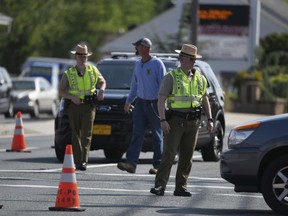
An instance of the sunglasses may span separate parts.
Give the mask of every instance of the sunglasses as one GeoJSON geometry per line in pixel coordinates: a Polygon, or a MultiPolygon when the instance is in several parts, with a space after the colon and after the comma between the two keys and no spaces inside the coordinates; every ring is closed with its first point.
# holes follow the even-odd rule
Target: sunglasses
{"type": "Polygon", "coordinates": [[[181,55],[178,57],[183,57],[191,61],[195,62],[197,60],[195,58],[186,56],[185,55],[181,55]]]}

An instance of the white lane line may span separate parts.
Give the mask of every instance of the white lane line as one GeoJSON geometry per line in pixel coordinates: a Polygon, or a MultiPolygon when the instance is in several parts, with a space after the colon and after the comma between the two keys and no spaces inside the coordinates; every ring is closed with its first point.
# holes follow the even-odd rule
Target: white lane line
{"type": "MultiPolygon", "coordinates": [[[[146,193],[150,194],[150,190],[149,189],[145,190],[138,190],[110,188],[102,188],[84,187],[78,187],[78,190],[100,191],[117,192],[122,192],[127,193],[125,192],[132,193],[146,193]]],[[[0,187],[22,188],[34,188],[53,189],[57,190],[59,186],[38,185],[20,185],[4,184],[0,184],[0,187]]],[[[241,197],[254,198],[258,198],[263,199],[263,195],[252,195],[242,194],[238,194],[220,193],[222,194],[217,193],[213,193],[213,195],[218,196],[223,196],[228,197],[226,196],[235,197],[241,197]]],[[[199,188],[199,187],[211,189],[211,188],[220,189],[233,189],[233,187],[228,187],[210,186],[206,186],[192,185],[188,187],[191,188],[199,188]]],[[[167,187],[165,191],[165,194],[173,194],[173,190],[167,190],[168,187],[174,188],[174,185],[167,185],[167,187]]],[[[202,193],[200,192],[193,192],[192,190],[192,195],[198,195],[202,193]]],[[[81,196],[81,191],[80,194],[81,196]]]]}
{"type": "MultiPolygon", "coordinates": [[[[81,171],[75,171],[76,175],[79,174],[87,175],[100,176],[113,176],[132,177],[150,177],[154,179],[155,177],[155,175],[147,174],[136,174],[122,173],[118,174],[114,173],[90,173],[88,172],[84,173],[81,171]]],[[[55,172],[60,173],[58,172],[62,171],[62,168],[58,168],[56,169],[38,170],[0,170],[0,174],[1,172],[4,173],[51,173],[55,172]]],[[[215,178],[197,177],[189,177],[189,179],[199,180],[216,181],[226,182],[224,179],[220,178],[215,178]]],[[[112,165],[110,164],[106,164],[108,165],[99,165],[99,167],[116,166],[116,164],[112,165]]],[[[175,178],[175,176],[171,175],[170,174],[170,178],[175,178]]],[[[94,167],[95,168],[96,164],[94,167]]]]}
{"type": "MultiPolygon", "coordinates": [[[[101,191],[100,192],[104,191],[111,192],[120,192],[127,193],[125,192],[132,193],[146,193],[150,194],[150,190],[149,189],[145,190],[138,190],[110,188],[103,188],[83,187],[78,187],[78,190],[101,191]]],[[[24,185],[0,184],[0,187],[22,188],[34,188],[53,189],[57,190],[59,186],[38,185],[24,185]]],[[[220,193],[222,194],[217,193],[213,193],[213,195],[218,196],[223,196],[228,197],[226,196],[235,197],[241,197],[254,198],[258,198],[263,199],[263,196],[259,195],[252,195],[240,194],[236,194],[220,193]]],[[[191,188],[200,188],[198,187],[212,189],[214,188],[217,189],[229,189],[233,190],[233,187],[228,187],[210,186],[206,186],[192,185],[188,187],[191,188]]],[[[171,190],[167,190],[168,187],[174,188],[174,185],[167,185],[167,187],[165,191],[165,194],[173,194],[173,189],[171,190]]],[[[200,192],[193,192],[192,190],[192,195],[198,195],[202,193],[200,192]]],[[[81,196],[81,191],[80,194],[81,196]]]]}
{"type": "Polygon", "coordinates": [[[240,194],[216,194],[216,195],[220,196],[224,196],[239,197],[244,197],[259,198],[263,198],[263,196],[261,195],[254,195],[240,194]]]}
{"type": "MultiPolygon", "coordinates": [[[[26,169],[18,170],[0,170],[0,172],[4,172],[13,173],[17,172],[22,173],[20,172],[25,173],[42,173],[57,172],[62,171],[62,166],[61,164],[61,168],[47,169],[32,170],[32,169],[30,170],[28,169],[24,170],[26,169]]],[[[90,165],[87,167],[88,169],[91,168],[108,167],[115,166],[118,164],[102,164],[98,165],[90,165]]],[[[83,173],[83,171],[76,171],[76,173],[80,173],[85,174],[87,173],[83,173]]]]}
{"type": "MultiPolygon", "coordinates": [[[[86,190],[105,191],[109,191],[128,192],[150,192],[150,189],[144,190],[125,189],[113,188],[103,188],[85,187],[78,187],[79,190],[86,190]]],[[[14,187],[21,188],[58,188],[57,186],[39,185],[20,185],[4,184],[0,184],[0,187],[11,187],[16,188],[14,187]]],[[[205,188],[213,188],[217,189],[220,187],[216,186],[203,186],[195,185],[191,185],[187,187],[190,188],[200,188],[198,187],[205,188]]],[[[172,187],[170,188],[174,188],[174,185],[167,185],[167,188],[172,187]]],[[[230,187],[223,188],[221,186],[221,189],[233,189],[232,187],[228,188],[230,187]]],[[[166,188],[165,192],[165,194],[167,190],[166,188]]],[[[171,193],[174,191],[170,191],[171,193]]],[[[218,195],[222,195],[224,194],[220,194],[218,195]]],[[[198,191],[197,193],[199,193],[198,191]]],[[[243,194],[242,196],[244,196],[243,194]]]]}
{"type": "MultiPolygon", "coordinates": [[[[78,190],[87,190],[92,191],[90,190],[97,191],[109,191],[116,192],[114,191],[123,192],[132,192],[137,193],[142,192],[146,193],[149,192],[150,194],[150,189],[148,190],[133,190],[125,189],[107,188],[100,188],[82,187],[78,187],[78,190]]],[[[8,185],[0,184],[0,187],[5,187],[22,188],[43,188],[52,189],[56,189],[59,187],[57,186],[38,185],[8,185]]],[[[173,193],[173,191],[165,191],[165,193],[167,192],[169,193],[173,193]]]]}

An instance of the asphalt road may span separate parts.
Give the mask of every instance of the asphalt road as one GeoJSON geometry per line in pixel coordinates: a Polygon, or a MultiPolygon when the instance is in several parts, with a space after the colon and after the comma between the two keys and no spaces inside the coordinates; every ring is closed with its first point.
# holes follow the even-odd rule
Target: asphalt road
{"type": "MultiPolygon", "coordinates": [[[[48,115],[42,115],[40,119],[36,120],[35,119],[31,119],[29,115],[27,114],[23,114],[22,116],[22,120],[25,134],[30,135],[53,135],[54,131],[54,120],[48,115]]],[[[237,113],[227,112],[229,113],[225,113],[226,125],[226,132],[229,132],[230,128],[241,123],[259,118],[266,115],[253,114],[241,113],[237,113]]],[[[3,115],[2,117],[0,114],[0,138],[3,137],[13,137],[13,135],[15,127],[15,120],[13,119],[5,119],[3,115]]]]}
{"type": "MultiPolygon", "coordinates": [[[[158,197],[148,193],[154,182],[154,176],[147,173],[151,166],[152,153],[141,153],[141,159],[135,174],[128,174],[117,169],[116,162],[106,160],[102,151],[93,151],[90,155],[90,161],[86,172],[76,171],[77,187],[79,194],[80,205],[85,211],[72,214],[116,216],[176,215],[230,215],[234,216],[247,215],[276,215],[266,204],[261,194],[251,193],[236,194],[233,189],[233,185],[227,182],[220,177],[218,162],[204,162],[197,151],[193,158],[193,166],[189,181],[189,189],[192,193],[192,198],[178,197],[173,197],[176,165],[172,168],[170,179],[164,197],[158,197]]],[[[0,174],[0,205],[3,205],[0,215],[19,215],[23,216],[40,215],[71,215],[71,212],[52,212],[48,210],[49,206],[54,208],[62,172],[62,164],[57,161],[53,147],[53,120],[46,118],[35,121],[31,121],[23,115],[23,120],[27,149],[31,153],[6,152],[11,146],[14,128],[13,119],[7,120],[0,117],[0,159],[1,163],[0,174]]],[[[261,117],[261,115],[226,113],[227,129],[226,136],[233,125],[261,117]]]]}

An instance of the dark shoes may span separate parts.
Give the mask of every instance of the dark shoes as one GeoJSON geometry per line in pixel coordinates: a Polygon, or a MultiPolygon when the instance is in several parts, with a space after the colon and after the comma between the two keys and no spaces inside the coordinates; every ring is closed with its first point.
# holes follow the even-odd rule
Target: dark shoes
{"type": "Polygon", "coordinates": [[[158,169],[154,168],[152,168],[149,170],[149,174],[157,174],[158,169]]]}
{"type": "Polygon", "coordinates": [[[178,196],[191,197],[192,195],[190,192],[185,189],[178,189],[180,190],[175,190],[174,192],[174,196],[178,196]]]}
{"type": "MultiPolygon", "coordinates": [[[[150,193],[154,194],[158,196],[163,196],[165,191],[164,187],[160,186],[156,187],[150,189],[150,193]]],[[[179,190],[175,190],[174,192],[174,196],[181,196],[186,197],[190,197],[193,195],[190,192],[185,189],[181,189],[179,190]]]]}
{"type": "Polygon", "coordinates": [[[136,169],[137,168],[130,163],[128,162],[119,162],[117,165],[118,168],[123,171],[127,171],[129,173],[135,173],[136,169]]]}
{"type": "Polygon", "coordinates": [[[76,170],[78,170],[85,171],[87,168],[87,164],[88,163],[84,162],[80,164],[76,164],[76,170]]]}
{"type": "Polygon", "coordinates": [[[165,189],[161,186],[157,186],[159,187],[152,188],[150,189],[150,193],[154,194],[158,196],[163,196],[165,191],[165,189]]]}

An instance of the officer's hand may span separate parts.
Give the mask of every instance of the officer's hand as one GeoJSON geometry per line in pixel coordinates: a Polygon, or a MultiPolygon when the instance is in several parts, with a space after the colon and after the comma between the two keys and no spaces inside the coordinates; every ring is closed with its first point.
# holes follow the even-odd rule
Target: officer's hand
{"type": "Polygon", "coordinates": [[[97,100],[101,101],[104,100],[104,92],[103,91],[99,91],[98,95],[97,96],[97,100]]]}
{"type": "Polygon", "coordinates": [[[162,121],[164,122],[160,122],[161,126],[161,128],[165,134],[168,134],[169,133],[171,128],[170,127],[169,123],[166,121],[162,121]]]}
{"type": "Polygon", "coordinates": [[[74,104],[79,105],[81,104],[81,102],[80,98],[79,98],[75,96],[74,95],[71,99],[71,100],[74,104]]]}
{"type": "Polygon", "coordinates": [[[214,128],[214,123],[212,121],[208,121],[207,124],[207,129],[210,134],[213,130],[214,128]]]}

